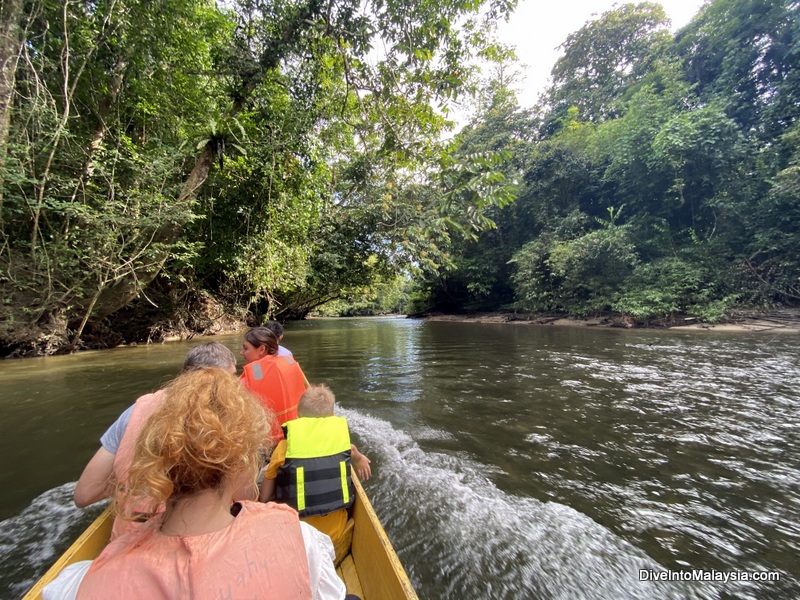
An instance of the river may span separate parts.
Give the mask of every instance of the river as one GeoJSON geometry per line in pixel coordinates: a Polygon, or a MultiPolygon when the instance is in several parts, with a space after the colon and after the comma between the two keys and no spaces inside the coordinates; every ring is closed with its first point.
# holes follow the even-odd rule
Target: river
{"type": "MultiPolygon", "coordinates": [[[[374,476],[365,487],[421,598],[610,598],[800,598],[800,341],[796,335],[730,334],[416,321],[401,319],[338,319],[289,323],[284,342],[295,354],[312,382],[326,382],[336,394],[339,413],[347,417],[359,448],[371,458],[374,476]],[[705,578],[758,571],[778,571],[780,581],[652,581],[649,572],[703,570],[705,578]]],[[[18,598],[99,510],[81,511],[71,505],[71,487],[97,446],[100,434],[138,395],[155,389],[176,375],[190,342],[0,363],[0,579],[0,598],[18,598]]],[[[238,352],[241,335],[215,338],[238,352]]]]}

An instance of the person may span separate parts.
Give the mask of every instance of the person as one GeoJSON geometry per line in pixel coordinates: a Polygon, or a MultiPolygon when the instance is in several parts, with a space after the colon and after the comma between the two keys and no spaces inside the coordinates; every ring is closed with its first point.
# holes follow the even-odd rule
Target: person
{"type": "Polygon", "coordinates": [[[286,356],[293,357],[293,353],[291,351],[280,344],[284,336],[284,329],[281,323],[277,321],[272,320],[265,322],[264,326],[272,331],[277,338],[279,345],[277,355],[280,356],[286,356]]]}
{"type": "MultiPolygon", "coordinates": [[[[115,423],[100,438],[101,446],[85,467],[77,483],[73,493],[73,499],[76,506],[82,508],[108,497],[114,488],[114,483],[124,483],[127,477],[127,471],[130,465],[134,444],[145,422],[163,400],[165,391],[159,390],[154,393],[144,395],[122,413],[115,423]]],[[[181,372],[187,372],[198,368],[211,367],[219,368],[232,374],[236,373],[236,360],[232,352],[222,344],[215,342],[210,342],[195,346],[188,352],[181,372]]],[[[113,526],[112,539],[135,527],[136,523],[116,518],[113,526]]],[[[137,517],[137,521],[144,521],[149,515],[145,510],[137,517]]]]}
{"type": "Polygon", "coordinates": [[[271,329],[264,327],[250,329],[244,336],[241,354],[246,362],[241,377],[244,386],[255,394],[264,407],[275,414],[277,420],[272,431],[272,435],[276,443],[284,437],[280,426],[287,421],[297,418],[297,407],[299,399],[307,385],[307,380],[298,363],[291,356],[278,356],[278,339],[271,329]]]}
{"type": "Polygon", "coordinates": [[[329,536],[335,544],[344,532],[348,517],[347,509],[355,498],[350,472],[351,461],[359,478],[366,481],[371,475],[370,460],[351,445],[347,421],[342,417],[334,416],[335,396],[328,386],[320,384],[310,386],[300,398],[298,410],[299,418],[283,425],[286,439],[280,441],[273,453],[260,488],[259,500],[265,502],[275,497],[278,502],[286,503],[299,511],[301,519],[329,536]]]}
{"type": "MultiPolygon", "coordinates": [[[[255,487],[260,451],[268,438],[271,417],[229,372],[216,368],[199,368],[183,373],[163,390],[163,400],[148,418],[136,442],[127,480],[113,500],[119,513],[128,519],[143,500],[153,508],[162,503],[167,509],[133,531],[110,542],[84,573],[77,586],[77,600],[146,598],[150,599],[185,598],[200,600],[223,598],[315,598],[321,600],[345,599],[345,586],[334,571],[334,550],[329,538],[299,520],[296,511],[284,505],[248,501],[234,502],[234,495],[245,483],[255,487]]],[[[46,590],[45,598],[53,597],[53,590],[46,590]]]]}

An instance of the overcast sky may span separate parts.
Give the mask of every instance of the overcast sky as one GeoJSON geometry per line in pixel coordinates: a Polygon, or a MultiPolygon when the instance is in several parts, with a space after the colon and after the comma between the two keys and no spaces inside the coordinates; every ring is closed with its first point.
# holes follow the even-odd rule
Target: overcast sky
{"type": "MultiPolygon", "coordinates": [[[[547,85],[551,69],[561,54],[556,48],[564,42],[569,34],[581,28],[587,21],[595,19],[615,6],[627,4],[623,1],[603,0],[519,0],[518,6],[510,21],[499,26],[499,38],[501,42],[516,46],[519,61],[525,64],[525,81],[521,83],[518,98],[520,106],[529,107],[535,103],[538,95],[547,85]]],[[[660,0],[672,24],[673,32],[687,24],[698,11],[704,0],[660,0]]]]}

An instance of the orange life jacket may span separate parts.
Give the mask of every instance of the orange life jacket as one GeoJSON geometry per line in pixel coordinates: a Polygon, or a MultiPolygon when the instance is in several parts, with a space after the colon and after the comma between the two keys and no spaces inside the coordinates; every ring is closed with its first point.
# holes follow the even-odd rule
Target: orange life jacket
{"type": "Polygon", "coordinates": [[[297,362],[290,356],[283,356],[267,355],[261,359],[245,365],[240,379],[248,389],[257,395],[262,405],[276,415],[278,421],[275,425],[271,434],[274,439],[279,440],[283,438],[283,432],[280,426],[286,422],[297,418],[297,409],[300,397],[306,389],[305,377],[297,362]]]}
{"type": "MultiPolygon", "coordinates": [[[[163,400],[164,394],[163,389],[156,392],[140,397],[136,402],[130,418],[116,453],[113,465],[114,475],[117,481],[124,484],[127,479],[127,475],[133,460],[135,445],[138,437],[150,415],[158,408],[163,400]]],[[[111,540],[138,527],[142,522],[116,517],[112,529],[111,540]]],[[[132,512],[146,513],[152,511],[152,507],[142,504],[130,507],[132,512]]],[[[162,505],[156,512],[163,512],[164,508],[162,505]]]]}
{"type": "Polygon", "coordinates": [[[307,556],[297,513],[291,508],[270,503],[243,502],[241,510],[230,526],[211,533],[191,536],[170,536],[160,533],[161,517],[155,518],[135,531],[110,543],[93,563],[83,579],[77,594],[77,600],[153,600],[187,598],[195,600],[262,598],[269,599],[311,599],[307,556]]]}

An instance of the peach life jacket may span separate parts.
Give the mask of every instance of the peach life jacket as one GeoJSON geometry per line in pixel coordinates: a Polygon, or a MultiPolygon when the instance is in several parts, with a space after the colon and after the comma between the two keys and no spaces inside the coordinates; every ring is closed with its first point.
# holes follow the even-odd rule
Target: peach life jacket
{"type": "MultiPolygon", "coordinates": [[[[116,453],[113,465],[114,476],[117,482],[124,483],[127,479],[127,475],[133,460],[135,445],[138,437],[150,415],[158,408],[163,400],[164,394],[163,389],[156,392],[140,397],[136,402],[124,434],[116,453]]],[[[140,513],[139,517],[135,520],[124,519],[119,516],[115,517],[111,536],[111,540],[136,528],[143,522],[152,511],[152,507],[142,503],[131,507],[131,513],[140,513]]],[[[161,506],[154,512],[163,512],[165,507],[161,506]]]]}
{"type": "Polygon", "coordinates": [[[77,600],[153,600],[185,598],[194,600],[245,599],[257,598],[274,599],[311,599],[308,560],[297,514],[293,509],[272,503],[242,502],[239,514],[228,527],[207,534],[178,536],[164,535],[159,530],[163,518],[159,516],[130,533],[110,543],[93,563],[83,579],[77,594],[77,600]]]}
{"type": "Polygon", "coordinates": [[[256,394],[262,406],[276,414],[277,421],[271,433],[273,440],[283,439],[283,432],[280,426],[286,422],[297,418],[297,410],[300,396],[304,393],[306,386],[305,377],[297,362],[290,356],[283,356],[267,355],[261,359],[245,365],[241,379],[247,389],[256,394]]]}

